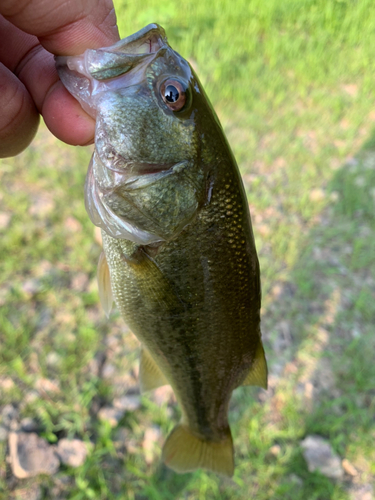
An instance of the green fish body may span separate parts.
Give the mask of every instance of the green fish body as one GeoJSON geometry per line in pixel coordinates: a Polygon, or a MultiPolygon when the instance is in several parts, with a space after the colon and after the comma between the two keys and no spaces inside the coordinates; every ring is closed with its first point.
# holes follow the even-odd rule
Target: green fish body
{"type": "Polygon", "coordinates": [[[85,188],[87,210],[93,223],[102,228],[104,253],[100,259],[98,273],[101,300],[106,311],[110,310],[113,298],[125,321],[141,342],[140,380],[141,390],[146,391],[165,384],[171,384],[181,408],[183,418],[168,437],[163,449],[163,459],[168,466],[178,472],[187,472],[200,467],[230,476],[234,468],[232,440],[227,415],[232,390],[241,385],[267,386],[267,368],[261,339],[260,322],[261,297],[259,267],[246,197],[237,165],[218,119],[198,79],[190,65],[169,46],[163,28],[154,24],[108,48],[88,51],[82,56],[58,58],[57,65],[62,82],[96,120],[95,151],[90,165],[85,188]]]}

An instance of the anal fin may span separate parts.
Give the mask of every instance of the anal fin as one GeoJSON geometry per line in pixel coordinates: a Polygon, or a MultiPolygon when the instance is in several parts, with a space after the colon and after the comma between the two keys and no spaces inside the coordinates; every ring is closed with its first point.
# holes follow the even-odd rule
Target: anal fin
{"type": "Polygon", "coordinates": [[[98,287],[100,301],[103,308],[108,318],[112,308],[113,298],[110,279],[110,274],[108,265],[106,257],[103,250],[99,258],[97,273],[98,287]]]}
{"type": "Polygon", "coordinates": [[[245,379],[240,385],[247,385],[258,386],[267,389],[267,381],[268,371],[267,364],[263,347],[261,340],[260,340],[257,348],[253,364],[250,370],[245,379]]]}
{"type": "Polygon", "coordinates": [[[170,384],[156,363],[153,359],[148,351],[143,347],[142,347],[140,359],[139,376],[139,381],[141,393],[155,389],[164,385],[170,384]]]}
{"type": "Polygon", "coordinates": [[[163,448],[163,460],[166,465],[173,470],[180,473],[185,473],[201,468],[230,477],[234,474],[234,457],[232,437],[228,428],[228,434],[223,440],[218,442],[203,440],[193,434],[187,426],[181,424],[176,426],[168,437],[163,448]]]}

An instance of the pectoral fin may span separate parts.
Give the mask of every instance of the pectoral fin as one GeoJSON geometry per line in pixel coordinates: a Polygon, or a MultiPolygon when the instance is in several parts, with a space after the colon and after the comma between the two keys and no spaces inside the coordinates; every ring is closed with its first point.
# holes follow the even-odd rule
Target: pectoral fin
{"type": "Polygon", "coordinates": [[[241,385],[249,385],[258,386],[267,389],[267,379],[268,371],[263,346],[261,340],[259,342],[255,357],[253,364],[248,374],[244,380],[241,385]]]}
{"type": "Polygon", "coordinates": [[[102,251],[101,255],[100,255],[98,264],[97,275],[99,295],[100,301],[103,308],[108,318],[112,308],[113,298],[110,280],[110,276],[109,269],[106,257],[104,252],[102,251]]]}
{"type": "Polygon", "coordinates": [[[141,393],[155,389],[169,383],[153,359],[148,351],[142,346],[140,361],[139,376],[139,380],[141,393]]]}
{"type": "Polygon", "coordinates": [[[171,315],[173,311],[175,314],[183,312],[184,306],[181,300],[177,294],[168,278],[164,275],[155,262],[142,248],[139,248],[131,257],[123,255],[123,259],[132,271],[132,277],[137,282],[137,286],[144,300],[145,307],[150,303],[154,308],[156,303],[162,312],[168,311],[171,315]]]}

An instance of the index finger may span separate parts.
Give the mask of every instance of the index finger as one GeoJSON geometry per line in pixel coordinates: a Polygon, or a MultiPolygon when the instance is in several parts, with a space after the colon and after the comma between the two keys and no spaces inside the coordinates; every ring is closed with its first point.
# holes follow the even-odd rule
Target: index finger
{"type": "Polygon", "coordinates": [[[88,48],[96,48],[111,45],[119,39],[115,13],[112,0],[1,0],[0,5],[0,13],[13,24],[25,32],[37,36],[41,44],[50,52],[56,55],[78,55],[88,48]]]}

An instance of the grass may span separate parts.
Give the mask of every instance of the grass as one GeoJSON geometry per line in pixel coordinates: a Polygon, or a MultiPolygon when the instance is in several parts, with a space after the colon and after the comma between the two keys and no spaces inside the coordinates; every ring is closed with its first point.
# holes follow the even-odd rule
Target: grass
{"type": "Polygon", "coordinates": [[[79,437],[92,445],[88,460],[78,469],[64,467],[52,478],[41,477],[27,481],[14,481],[5,463],[6,443],[0,441],[0,499],[20,498],[22,488],[40,487],[42,498],[94,499],[238,499],[349,500],[375,481],[374,331],[375,313],[375,134],[373,49],[375,41],[375,6],[369,1],[217,1],[214,10],[208,1],[175,3],[146,0],[141,9],[135,0],[115,1],[122,37],[153,21],[165,27],[172,46],[193,63],[221,119],[240,166],[249,200],[262,271],[263,293],[263,332],[271,376],[268,393],[244,387],[233,394],[230,416],[236,447],[236,474],[230,481],[205,472],[176,476],[158,464],[161,444],[179,416],[174,404],[143,396],[139,410],[126,413],[115,429],[99,419],[97,411],[136,386],[137,344],[115,311],[108,323],[99,306],[95,281],[96,265],[100,250],[83,205],[83,183],[91,151],[87,149],[70,148],[58,142],[42,127],[35,141],[21,156],[1,161],[0,230],[0,412],[7,403],[15,405],[20,419],[30,416],[37,420],[40,433],[52,443],[61,437],[79,437]],[[335,481],[307,469],[300,446],[301,439],[313,433],[325,437],[342,459],[349,460],[358,474],[335,481]],[[146,463],[145,430],[154,427],[159,433],[146,463]]]}

